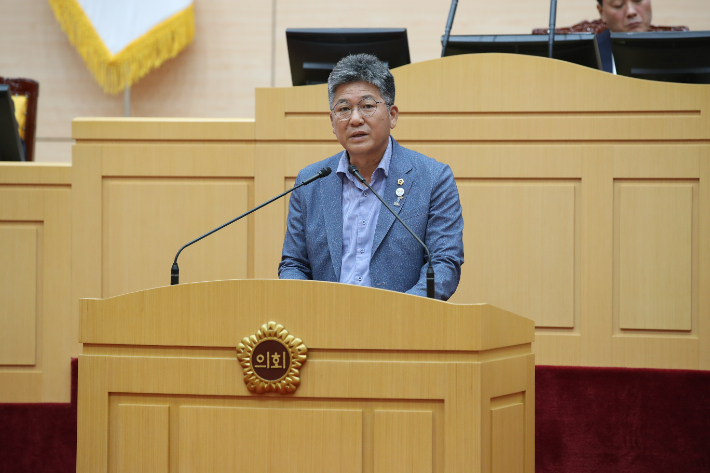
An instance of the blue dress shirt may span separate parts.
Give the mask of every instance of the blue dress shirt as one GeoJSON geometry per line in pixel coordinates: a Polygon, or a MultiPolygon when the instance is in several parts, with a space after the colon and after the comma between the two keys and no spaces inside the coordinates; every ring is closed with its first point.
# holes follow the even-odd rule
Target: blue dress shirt
{"type": "MultiPolygon", "coordinates": [[[[342,264],[339,282],[344,283],[372,287],[369,268],[376,225],[382,203],[361,183],[348,171],[349,159],[346,151],[343,151],[336,172],[343,182],[342,193],[343,236],[342,249],[342,264]]],[[[386,150],[382,159],[372,175],[370,184],[378,194],[383,195],[392,154],[392,140],[390,136],[386,150]]]]}

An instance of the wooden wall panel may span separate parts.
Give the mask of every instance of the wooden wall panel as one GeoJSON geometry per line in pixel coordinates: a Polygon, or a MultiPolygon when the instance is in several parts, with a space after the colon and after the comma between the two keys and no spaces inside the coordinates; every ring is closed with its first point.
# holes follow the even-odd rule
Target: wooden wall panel
{"type": "Polygon", "coordinates": [[[76,335],[78,331],[78,315],[74,317],[71,311],[71,209],[70,194],[71,168],[66,165],[46,165],[31,163],[0,163],[0,267],[3,268],[0,285],[0,402],[70,402],[70,357],[78,355],[80,348],[76,335]]]}
{"type": "Polygon", "coordinates": [[[362,467],[362,412],[357,410],[324,410],[210,407],[184,407],[180,408],[179,434],[180,450],[179,459],[180,471],[218,472],[239,471],[248,458],[249,470],[255,473],[280,473],[294,468],[307,473],[326,473],[334,471],[349,473],[362,473],[362,467]]]}
{"type": "Polygon", "coordinates": [[[534,420],[535,402],[534,391],[525,388],[525,384],[534,380],[536,358],[531,355],[527,357],[527,364],[515,365],[508,360],[498,360],[485,367],[482,371],[481,395],[485,400],[481,414],[481,428],[484,441],[483,455],[481,459],[482,471],[527,471],[534,470],[535,460],[535,437],[534,420]],[[514,376],[503,378],[495,374],[496,369],[509,370],[514,376]]]}
{"type": "Polygon", "coordinates": [[[118,405],[117,440],[116,473],[168,473],[169,469],[169,407],[157,405],[118,405]]]}
{"type": "Polygon", "coordinates": [[[575,183],[536,182],[523,180],[513,181],[478,181],[460,180],[458,186],[464,209],[464,245],[467,254],[465,266],[486,269],[482,271],[467,271],[452,302],[470,303],[476,300],[489,300],[493,304],[535,320],[537,327],[573,328],[575,324],[575,246],[580,233],[575,231],[575,183]]]}
{"type": "MultiPolygon", "coordinates": [[[[663,368],[707,369],[709,360],[703,352],[710,342],[705,334],[709,318],[708,306],[702,302],[709,280],[702,281],[700,276],[706,269],[708,259],[702,256],[710,245],[701,232],[708,217],[707,208],[702,205],[708,179],[701,171],[710,161],[710,145],[689,143],[674,145],[637,146],[621,145],[615,146],[614,199],[613,315],[611,352],[614,366],[649,366],[663,368]],[[637,208],[647,212],[647,205],[652,204],[654,211],[645,224],[666,220],[671,227],[649,229],[641,238],[638,251],[646,251],[660,239],[686,232],[685,243],[668,242],[654,254],[654,259],[646,263],[659,266],[643,274],[647,284],[656,284],[666,276],[662,271],[672,271],[685,263],[684,273],[649,297],[657,305],[669,307],[685,292],[686,315],[680,319],[685,326],[680,330],[664,330],[623,328],[620,305],[621,297],[621,217],[622,190],[640,190],[643,197],[647,197],[637,208]],[[669,199],[658,202],[659,193],[673,193],[673,189],[690,191],[690,195],[683,198],[684,203],[672,210],[673,202],[669,199]],[[669,252],[677,252],[669,266],[669,252]],[[647,162],[642,159],[642,154],[647,157],[647,162]],[[684,281],[684,287],[677,283],[684,281]]],[[[656,326],[662,324],[677,328],[678,320],[670,309],[661,317],[653,306],[646,311],[646,321],[656,326]]]]}
{"type": "Polygon", "coordinates": [[[619,300],[619,323],[621,329],[671,330],[682,330],[687,331],[691,329],[691,266],[693,251],[691,238],[693,223],[693,184],[649,184],[643,185],[623,184],[619,190],[619,280],[618,284],[619,300]]]}
{"type": "Polygon", "coordinates": [[[705,360],[700,357],[700,346],[701,340],[691,334],[679,334],[675,332],[653,332],[646,334],[633,333],[619,334],[612,337],[611,355],[612,366],[627,367],[646,367],[668,369],[701,369],[705,360]]]}
{"type": "Polygon", "coordinates": [[[525,464],[524,431],[525,412],[523,403],[517,403],[509,406],[501,407],[491,410],[492,434],[492,473],[523,473],[525,464]]]}
{"type": "Polygon", "coordinates": [[[432,413],[424,411],[389,411],[379,410],[374,412],[375,432],[374,473],[406,473],[431,473],[433,468],[433,430],[432,413]]]}
{"type": "MultiPolygon", "coordinates": [[[[74,284],[78,297],[105,297],[169,284],[170,265],[181,246],[254,207],[254,124],[252,120],[145,120],[119,120],[115,129],[105,120],[75,122],[76,144],[74,154],[75,181],[74,185],[75,227],[79,230],[74,236],[74,247],[83,249],[78,255],[74,273],[74,284]],[[186,141],[174,141],[180,136],[186,141]]],[[[179,259],[182,283],[206,280],[254,277],[254,222],[251,216],[184,250],[179,259]]]]}
{"type": "MultiPolygon", "coordinates": [[[[227,441],[218,438],[214,446],[207,444],[220,435],[213,431],[237,417],[240,421],[252,419],[271,421],[261,430],[255,431],[250,424],[242,423],[237,426],[228,425],[223,432],[229,433],[240,430],[236,435],[242,436],[247,434],[275,437],[269,433],[284,428],[277,418],[284,411],[289,418],[293,412],[303,412],[302,418],[318,418],[317,411],[324,412],[326,417],[332,419],[334,413],[344,413],[347,421],[353,415],[361,418],[361,471],[373,473],[375,442],[375,412],[383,410],[428,415],[430,432],[444,432],[444,404],[439,401],[377,399],[333,399],[298,397],[255,398],[246,391],[240,377],[232,376],[237,371],[229,370],[229,380],[222,379],[218,382],[230,392],[230,396],[142,394],[114,392],[106,396],[96,392],[86,395],[101,406],[91,405],[97,414],[103,411],[104,404],[108,406],[107,422],[102,426],[112,433],[108,442],[108,460],[109,472],[114,468],[118,450],[116,435],[119,421],[118,411],[120,406],[158,406],[169,408],[170,443],[170,472],[186,471],[187,465],[203,464],[199,458],[201,454],[210,453],[227,441]],[[186,423],[202,425],[204,435],[185,435],[186,423]],[[192,439],[186,447],[185,437],[192,439]],[[264,400],[269,405],[264,409],[264,400]],[[221,419],[224,414],[229,420],[221,419]],[[279,412],[272,416],[272,411],[279,412]]],[[[443,436],[439,436],[434,446],[437,460],[434,472],[444,472],[443,436]]],[[[169,348],[154,347],[150,357],[161,357],[173,351],[169,348]]],[[[228,456],[233,448],[239,450],[250,446],[256,441],[247,439],[245,446],[229,444],[224,451],[228,456]]],[[[203,381],[200,390],[204,395],[211,392],[212,381],[203,381]]],[[[196,354],[195,350],[184,349],[178,358],[190,357],[196,354]]],[[[96,366],[97,357],[93,357],[83,364],[96,366]]],[[[116,346],[115,355],[122,356],[127,352],[116,346]]],[[[97,456],[92,461],[105,462],[107,458],[97,456]]],[[[101,372],[94,368],[92,372],[95,376],[101,372]]],[[[93,346],[95,350],[108,348],[93,346]]],[[[351,432],[346,432],[347,439],[351,437],[351,432]]],[[[139,354],[139,350],[131,349],[135,354],[139,354]]],[[[79,433],[84,442],[83,430],[79,433]]],[[[239,461],[227,458],[226,462],[239,461]]],[[[344,447],[350,449],[357,443],[344,447]]],[[[291,438],[298,437],[291,431],[291,438]]],[[[342,437],[339,431],[334,437],[342,437]]],[[[309,447],[304,452],[313,452],[309,447]]],[[[207,350],[199,350],[200,355],[207,350]]],[[[272,449],[277,454],[281,451],[272,449]]],[[[187,471],[204,471],[200,469],[187,471]]]]}
{"type": "Polygon", "coordinates": [[[4,288],[0,296],[0,365],[34,365],[36,361],[35,351],[38,289],[37,280],[38,267],[37,262],[38,257],[37,253],[38,227],[32,224],[5,224],[0,222],[0,268],[5,268],[0,275],[0,287],[4,288]]]}
{"type": "MultiPolygon", "coordinates": [[[[240,141],[251,141],[254,137],[254,119],[184,118],[175,119],[167,118],[126,118],[78,118],[72,121],[72,137],[79,140],[123,141],[124,149],[131,145],[138,146],[144,142],[159,141],[167,145],[174,141],[182,142],[186,141],[209,142],[215,142],[216,145],[228,141],[233,146],[240,141]]],[[[190,145],[195,143],[182,143],[190,145]]],[[[184,149],[179,150],[184,153],[184,149]]]]}
{"type": "MultiPolygon", "coordinates": [[[[169,285],[169,269],[176,252],[184,244],[248,210],[250,182],[236,179],[154,178],[123,178],[105,177],[103,181],[102,267],[103,295],[109,297],[152,287],[169,285]]],[[[248,275],[248,222],[239,222],[186,249],[179,260],[181,267],[181,283],[219,279],[245,279],[248,275]]]]}
{"type": "Polygon", "coordinates": [[[698,286],[697,290],[698,298],[698,351],[700,362],[700,369],[710,370],[710,290],[706,289],[710,286],[710,264],[706,264],[710,259],[710,240],[705,236],[710,234],[710,218],[706,218],[710,213],[710,188],[707,184],[710,180],[710,146],[701,146],[699,151],[702,159],[699,160],[698,173],[699,181],[703,184],[699,186],[698,211],[700,216],[698,224],[698,260],[693,262],[693,268],[697,268],[698,276],[698,286]]]}

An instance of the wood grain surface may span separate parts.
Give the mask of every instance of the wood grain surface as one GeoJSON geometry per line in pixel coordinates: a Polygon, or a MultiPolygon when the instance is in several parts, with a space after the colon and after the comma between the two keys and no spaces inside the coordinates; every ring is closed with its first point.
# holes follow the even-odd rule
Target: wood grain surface
{"type": "Polygon", "coordinates": [[[72,286],[71,282],[72,250],[71,187],[72,167],[64,164],[16,163],[0,162],[0,267],[3,271],[0,280],[0,402],[70,402],[71,358],[80,354],[81,346],[77,343],[78,323],[77,313],[72,313],[72,286]]]}
{"type": "Polygon", "coordinates": [[[535,333],[532,321],[489,305],[459,305],[376,289],[310,281],[241,280],[188,284],[136,292],[101,300],[82,300],[81,334],[89,349],[80,358],[77,471],[141,471],[147,468],[171,472],[236,470],[248,463],[250,470],[274,473],[295,467],[308,472],[340,471],[375,472],[488,472],[491,465],[514,463],[527,473],[534,472],[534,358],[530,346],[535,333]],[[240,339],[252,335],[271,318],[307,345],[310,356],[300,371],[301,385],[293,395],[253,394],[247,390],[241,365],[233,356],[240,339]],[[343,301],[371,300],[382,312],[364,314],[354,305],[343,301]],[[512,446],[500,445],[501,438],[517,439],[512,446]]]}

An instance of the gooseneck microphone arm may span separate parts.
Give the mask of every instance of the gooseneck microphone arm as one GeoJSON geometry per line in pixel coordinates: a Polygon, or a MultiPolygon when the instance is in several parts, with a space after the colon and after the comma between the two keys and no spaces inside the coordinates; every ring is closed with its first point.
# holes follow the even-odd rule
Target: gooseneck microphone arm
{"type": "Polygon", "coordinates": [[[424,249],[427,255],[428,265],[427,271],[426,273],[427,297],[434,299],[435,297],[435,279],[434,270],[432,265],[432,261],[428,247],[424,243],[398,215],[383,199],[366,181],[359,171],[356,166],[351,164],[348,169],[358,180],[370,190],[393,215],[415,239],[424,249]]]}
{"type": "Polygon", "coordinates": [[[456,11],[457,7],[458,0],[452,0],[448,17],[442,42],[442,50],[441,57],[444,57],[450,34],[456,11]]]}
{"type": "Polygon", "coordinates": [[[548,46],[548,50],[549,58],[553,58],[553,47],[555,31],[556,23],[556,12],[557,0],[551,0],[550,6],[549,29],[548,46]]]}
{"type": "Polygon", "coordinates": [[[175,285],[179,284],[179,268],[177,262],[180,253],[186,248],[225,227],[233,223],[290,193],[301,187],[309,184],[314,181],[327,176],[331,173],[331,167],[326,167],[322,169],[315,175],[307,179],[301,183],[260,205],[227,222],[186,244],[179,249],[175,257],[174,262],[171,268],[171,285],[175,285]]]}

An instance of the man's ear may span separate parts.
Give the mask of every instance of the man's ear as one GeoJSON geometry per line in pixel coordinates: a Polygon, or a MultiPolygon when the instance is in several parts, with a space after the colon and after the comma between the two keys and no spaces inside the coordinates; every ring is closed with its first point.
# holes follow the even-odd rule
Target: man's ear
{"type": "Polygon", "coordinates": [[[335,122],[332,110],[330,113],[330,116],[332,128],[333,133],[336,134],[335,127],[335,122]]]}
{"type": "Polygon", "coordinates": [[[390,129],[394,129],[395,128],[398,120],[398,108],[396,105],[392,105],[389,110],[390,129]]]}
{"type": "Polygon", "coordinates": [[[598,2],[596,6],[601,19],[604,20],[603,15],[603,7],[598,2]]]}

